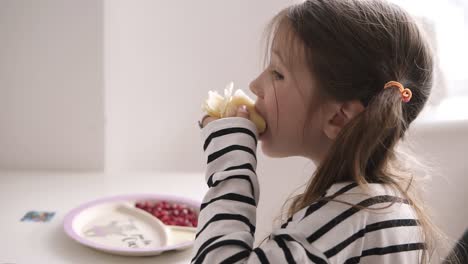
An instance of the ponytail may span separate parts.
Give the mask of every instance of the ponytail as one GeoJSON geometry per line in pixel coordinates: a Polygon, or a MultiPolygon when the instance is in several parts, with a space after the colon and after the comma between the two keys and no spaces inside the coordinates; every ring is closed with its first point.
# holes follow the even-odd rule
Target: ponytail
{"type": "Polygon", "coordinates": [[[413,177],[410,171],[404,171],[394,151],[396,145],[407,129],[408,125],[403,118],[403,108],[408,106],[401,99],[399,92],[395,89],[384,89],[371,100],[365,110],[348,123],[342,130],[334,142],[322,163],[317,168],[314,174],[303,193],[294,197],[288,211],[288,217],[305,207],[320,200],[331,200],[368,210],[376,210],[384,208],[373,209],[360,207],[356,205],[322,196],[335,183],[345,181],[354,181],[365,191],[368,183],[380,183],[391,187],[402,195],[414,209],[422,229],[422,238],[426,243],[426,248],[422,258],[422,263],[426,263],[435,250],[436,236],[445,239],[443,234],[432,222],[427,214],[419,195],[414,188],[413,177]]]}

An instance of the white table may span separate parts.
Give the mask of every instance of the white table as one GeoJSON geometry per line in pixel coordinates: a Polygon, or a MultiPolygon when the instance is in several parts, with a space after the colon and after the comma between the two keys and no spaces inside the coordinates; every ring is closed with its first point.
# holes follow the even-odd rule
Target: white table
{"type": "Polygon", "coordinates": [[[191,256],[191,248],[183,251],[166,252],[161,255],[152,257],[123,257],[100,252],[82,245],[69,238],[63,230],[63,219],[68,211],[85,202],[99,198],[121,194],[144,193],[153,193],[177,195],[201,201],[208,188],[205,183],[203,173],[165,173],[161,172],[141,173],[128,172],[124,173],[33,172],[14,172],[2,171],[0,175],[0,207],[1,211],[0,224],[0,263],[46,263],[50,264],[61,263],[173,263],[189,263],[191,256]],[[34,222],[21,222],[20,220],[29,210],[48,211],[56,211],[55,215],[51,221],[46,223],[34,222]]]}

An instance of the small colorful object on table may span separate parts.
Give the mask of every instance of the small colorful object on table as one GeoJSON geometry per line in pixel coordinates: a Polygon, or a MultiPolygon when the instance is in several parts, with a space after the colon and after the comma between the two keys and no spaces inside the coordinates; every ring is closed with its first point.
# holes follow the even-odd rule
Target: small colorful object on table
{"type": "Polygon", "coordinates": [[[21,221],[26,222],[48,222],[52,219],[55,214],[55,212],[35,211],[30,211],[26,213],[21,220],[21,221]]]}

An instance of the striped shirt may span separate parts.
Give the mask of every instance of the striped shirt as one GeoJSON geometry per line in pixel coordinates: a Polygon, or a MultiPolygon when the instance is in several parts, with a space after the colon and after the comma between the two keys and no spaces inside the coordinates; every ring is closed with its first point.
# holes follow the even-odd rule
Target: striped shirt
{"type": "Polygon", "coordinates": [[[254,124],[246,118],[232,117],[216,120],[209,123],[201,131],[204,152],[207,160],[206,179],[209,189],[204,197],[200,210],[199,219],[191,263],[374,263],[418,263],[424,246],[421,236],[421,230],[412,208],[402,196],[381,184],[369,184],[366,190],[351,182],[338,183],[331,186],[324,195],[335,201],[317,201],[295,213],[287,222],[271,233],[268,239],[255,248],[253,247],[256,219],[256,207],[259,201],[260,193],[256,172],[257,131],[254,124]],[[357,208],[343,202],[362,207],[357,208]]]}

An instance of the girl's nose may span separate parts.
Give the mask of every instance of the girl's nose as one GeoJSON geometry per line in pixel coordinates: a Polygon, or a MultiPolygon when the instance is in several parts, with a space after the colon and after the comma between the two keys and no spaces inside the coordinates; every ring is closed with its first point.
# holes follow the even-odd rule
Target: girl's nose
{"type": "Polygon", "coordinates": [[[249,84],[249,88],[257,97],[262,98],[263,98],[263,93],[261,91],[259,83],[258,78],[254,80],[249,84]]]}

